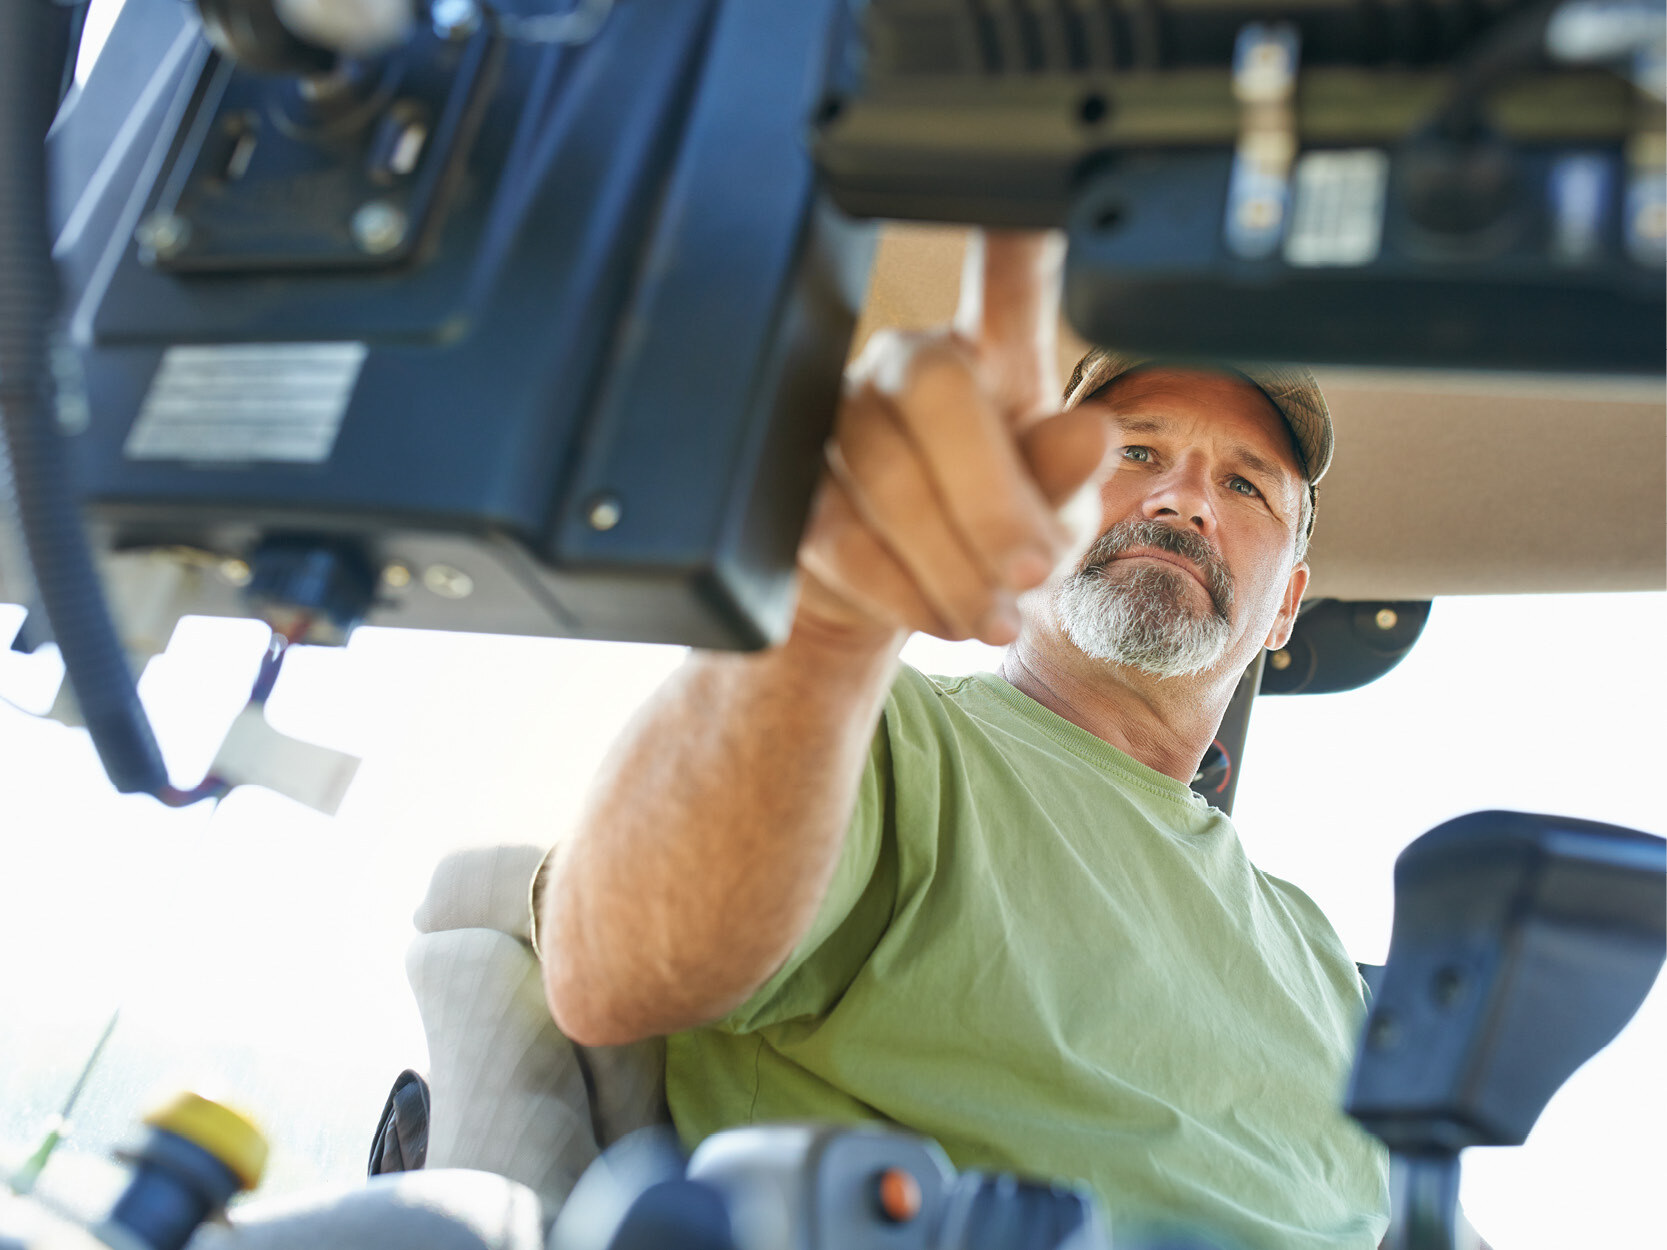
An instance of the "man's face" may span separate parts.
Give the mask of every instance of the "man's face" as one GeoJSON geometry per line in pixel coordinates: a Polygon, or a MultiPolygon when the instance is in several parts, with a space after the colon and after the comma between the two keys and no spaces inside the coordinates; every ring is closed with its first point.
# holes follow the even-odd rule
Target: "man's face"
{"type": "Polygon", "coordinates": [[[1278,647],[1287,642],[1309,571],[1294,558],[1305,484],[1289,430],[1271,403],[1256,387],[1233,375],[1154,367],[1120,377],[1092,403],[1105,411],[1112,427],[1111,470],[1101,490],[1102,535],[1053,593],[1053,612],[1070,641],[1087,655],[1163,677],[1242,669],[1261,646],[1278,647]]]}

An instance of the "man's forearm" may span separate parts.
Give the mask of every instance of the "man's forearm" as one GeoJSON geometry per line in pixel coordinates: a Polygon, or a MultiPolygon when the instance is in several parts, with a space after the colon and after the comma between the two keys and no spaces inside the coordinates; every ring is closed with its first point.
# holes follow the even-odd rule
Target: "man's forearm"
{"type": "Polygon", "coordinates": [[[802,628],[781,648],[758,655],[697,654],[673,676],[628,730],[602,770],[582,823],[554,854],[539,893],[538,931],[547,997],[558,1026],[583,1045],[616,1044],[705,1023],[736,1007],[783,962],[812,923],[838,858],[872,735],[904,634],[863,642],[811,634],[802,628]]]}
{"type": "Polygon", "coordinates": [[[852,369],[826,451],[826,469],[799,548],[800,594],[795,635],[781,648],[757,657],[698,655],[663,689],[605,766],[583,826],[555,852],[539,904],[539,938],[549,1004],[559,1026],[581,1044],[618,1043],[711,1021],[740,1004],[782,964],[812,923],[835,868],[869,744],[903,639],[911,629],[1005,646],[1018,635],[1017,595],[1037,587],[1079,538],[1060,510],[1092,484],[1107,451],[1107,421],[1093,409],[1057,414],[1054,342],[1064,247],[1061,237],[997,235],[979,245],[976,284],[963,293],[963,330],[922,335],[876,334],[852,369]]]}

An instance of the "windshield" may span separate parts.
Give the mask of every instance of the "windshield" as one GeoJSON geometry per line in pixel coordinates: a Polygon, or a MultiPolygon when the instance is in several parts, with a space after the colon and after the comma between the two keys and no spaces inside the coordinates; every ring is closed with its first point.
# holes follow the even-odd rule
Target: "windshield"
{"type": "MultiPolygon", "coordinates": [[[[413,912],[436,858],[458,845],[552,841],[577,813],[589,775],[632,710],[680,659],[680,649],[363,629],[346,649],[301,648],[291,659],[268,709],[279,730],[361,756],[360,772],[337,818],[328,819],[261,789],[239,789],[218,807],[173,811],[110,791],[84,734],[0,705],[0,825],[7,837],[0,891],[0,937],[9,953],[0,987],[0,1166],[14,1167],[35,1147],[113,1012],[121,1017],[75,1116],[76,1129],[42,1177],[42,1192],[98,1212],[122,1174],[100,1163],[156,1096],[184,1085],[219,1093],[253,1111],[275,1143],[265,1194],[361,1177],[372,1131],[394,1075],[427,1062],[421,1026],[402,968],[413,912]]],[[[1388,946],[1393,856],[1412,838],[1448,817],[1489,806],[1554,811],[1663,832],[1654,778],[1660,774],[1667,594],[1440,600],[1409,659],[1378,683],[1347,694],[1262,700],[1254,714],[1235,817],[1254,859],[1319,901],[1357,960],[1381,963],[1388,946]]],[[[1466,1154],[1464,1204],[1493,1245],[1530,1250],[1631,1242],[1658,1221],[1653,1187],[1667,1165],[1659,1124],[1667,1105],[1667,995],[1658,989],[1623,1036],[1566,1085],[1523,1148],[1466,1154]]],[[[189,618],[140,685],[178,782],[197,778],[242,699],[267,636],[256,623],[189,618]]],[[[51,701],[52,659],[0,653],[0,691],[39,710],[51,701]]],[[[916,638],[905,656],[928,672],[993,668],[998,651],[916,638]]],[[[16,632],[22,610],[0,606],[0,643],[16,632]]]]}

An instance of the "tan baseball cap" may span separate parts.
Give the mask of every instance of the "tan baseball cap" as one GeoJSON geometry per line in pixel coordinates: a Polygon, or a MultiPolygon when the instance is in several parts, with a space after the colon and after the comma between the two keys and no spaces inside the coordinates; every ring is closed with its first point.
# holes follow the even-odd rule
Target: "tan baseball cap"
{"type": "Polygon", "coordinates": [[[1065,407],[1070,408],[1094,395],[1114,379],[1137,368],[1155,365],[1214,368],[1238,374],[1261,390],[1282,416],[1293,436],[1311,489],[1329,469],[1333,455],[1333,431],[1328,407],[1312,372],[1304,367],[1243,364],[1201,364],[1179,360],[1171,361],[1093,348],[1078,363],[1064,391],[1065,407]]]}

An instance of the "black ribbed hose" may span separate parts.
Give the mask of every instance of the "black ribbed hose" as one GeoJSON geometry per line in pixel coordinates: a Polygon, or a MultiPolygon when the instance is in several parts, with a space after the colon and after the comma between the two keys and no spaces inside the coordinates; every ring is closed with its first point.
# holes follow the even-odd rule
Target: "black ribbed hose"
{"type": "Polygon", "coordinates": [[[109,612],[76,503],[64,440],[57,429],[54,378],[49,355],[49,333],[57,312],[57,282],[50,251],[44,137],[58,101],[61,66],[47,51],[61,45],[64,11],[47,0],[0,0],[0,432],[1,482],[9,476],[17,514],[39,598],[64,661],[67,677],[105,771],[119,792],[163,795],[169,786],[166,769],[109,612]]]}

